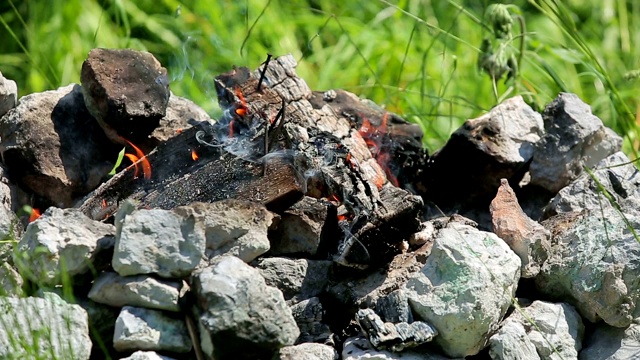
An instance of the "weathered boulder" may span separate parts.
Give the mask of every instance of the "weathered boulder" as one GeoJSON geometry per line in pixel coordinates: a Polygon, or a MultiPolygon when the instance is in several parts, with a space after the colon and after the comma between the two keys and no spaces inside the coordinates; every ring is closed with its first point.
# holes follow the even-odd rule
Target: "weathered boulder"
{"type": "Polygon", "coordinates": [[[186,353],[192,350],[192,346],[184,320],[171,317],[160,311],[134,307],[126,306],[122,309],[116,321],[113,339],[114,346],[117,351],[150,350],[157,351],[169,351],[179,353],[186,353]]]}
{"type": "Polygon", "coordinates": [[[58,207],[71,207],[80,198],[96,188],[113,167],[120,149],[108,140],[96,122],[86,109],[79,85],[72,84],[55,90],[31,94],[21,98],[18,105],[0,119],[0,152],[3,162],[11,172],[13,180],[35,193],[49,200],[58,207]]]}
{"type": "Polygon", "coordinates": [[[517,198],[506,179],[502,179],[500,187],[496,196],[490,205],[490,211],[492,219],[494,233],[504,240],[516,254],[520,257],[521,263],[521,276],[525,278],[531,278],[536,276],[539,272],[542,265],[547,258],[550,247],[549,239],[551,234],[542,226],[527,216],[520,206],[517,198]]]}
{"type": "Polygon", "coordinates": [[[482,348],[505,314],[515,293],[520,274],[521,261],[505,242],[494,234],[482,231],[460,222],[450,221],[436,235],[431,252],[420,272],[413,274],[406,284],[410,306],[416,316],[436,328],[439,334],[434,340],[449,357],[462,357],[477,354],[482,348]]]}
{"type": "Polygon", "coordinates": [[[133,353],[132,352],[131,356],[125,358],[119,359],[122,360],[174,360],[174,359],[166,356],[162,356],[153,351],[137,351],[133,353]]]}
{"type": "Polygon", "coordinates": [[[328,280],[333,263],[329,261],[298,259],[292,259],[276,257],[259,259],[256,266],[264,278],[267,285],[275,287],[281,290],[285,299],[292,304],[315,296],[323,292],[328,280]]]}
{"type": "Polygon", "coordinates": [[[293,344],[299,334],[295,321],[279,290],[266,285],[258,270],[251,267],[238,258],[231,256],[220,256],[214,260],[209,267],[196,271],[192,276],[192,284],[196,299],[196,307],[202,348],[208,358],[224,358],[229,357],[246,359],[269,358],[281,348],[293,344]]]}
{"type": "Polygon", "coordinates": [[[271,254],[276,255],[301,254],[312,256],[316,255],[321,242],[325,225],[329,211],[327,202],[306,196],[283,213],[276,229],[270,237],[271,241],[271,254]]]}
{"type": "MultiPolygon", "coordinates": [[[[411,350],[400,353],[396,353],[385,350],[376,350],[373,346],[364,336],[357,336],[346,339],[343,346],[342,355],[342,360],[396,360],[400,359],[405,360],[453,360],[452,358],[427,351],[423,349],[419,350],[411,350]]],[[[462,360],[460,357],[454,360],[462,360]]]]}
{"type": "Polygon", "coordinates": [[[636,359],[640,358],[640,325],[636,323],[631,324],[628,328],[616,328],[602,323],[598,323],[593,333],[586,337],[583,343],[583,348],[579,355],[579,360],[619,360],[636,359]]]}
{"type": "Polygon", "coordinates": [[[582,338],[584,334],[584,326],[580,317],[576,310],[570,305],[562,303],[556,304],[540,301],[534,301],[531,305],[525,308],[516,309],[504,322],[500,330],[490,340],[490,353],[493,359],[547,359],[552,360],[577,359],[579,351],[582,347],[582,338]],[[532,344],[535,352],[530,352],[532,344]]]}
{"type": "Polygon", "coordinates": [[[203,224],[204,232],[206,239],[206,254],[209,259],[222,254],[235,256],[246,262],[250,262],[270,249],[270,245],[267,235],[268,229],[273,219],[273,214],[266,209],[262,204],[251,202],[231,199],[207,203],[193,203],[187,206],[179,207],[173,211],[184,216],[192,216],[203,224]]]}
{"type": "Polygon", "coordinates": [[[278,354],[273,360],[337,360],[339,356],[336,350],[332,347],[327,345],[315,343],[305,343],[293,346],[288,346],[281,348],[278,354]]]}
{"type": "Polygon", "coordinates": [[[12,265],[7,262],[3,262],[0,266],[0,296],[19,296],[23,295],[23,289],[24,281],[21,275],[14,269],[12,265]]]}
{"type": "Polygon", "coordinates": [[[185,287],[181,282],[156,279],[146,275],[142,275],[126,277],[122,277],[115,273],[111,272],[103,272],[94,282],[88,296],[92,300],[96,302],[116,307],[122,307],[126,305],[162,310],[178,312],[180,309],[178,302],[185,287]]]}
{"type": "Polygon", "coordinates": [[[330,327],[325,323],[323,321],[325,311],[318,297],[312,297],[314,298],[307,299],[295,304],[290,307],[292,315],[301,333],[295,343],[297,344],[310,342],[325,343],[331,338],[332,334],[330,327]]]}
{"type": "Polygon", "coordinates": [[[545,215],[549,217],[559,213],[564,213],[589,209],[597,209],[614,206],[602,194],[599,189],[600,184],[619,205],[627,209],[637,209],[637,205],[640,200],[640,171],[623,152],[617,152],[607,157],[597,164],[593,170],[593,177],[587,173],[583,173],[567,186],[561,189],[545,209],[545,215]]]}
{"type": "Polygon", "coordinates": [[[8,111],[16,106],[17,102],[17,97],[18,91],[17,86],[15,81],[7,79],[0,73],[0,118],[5,115],[8,111]]]}
{"type": "Polygon", "coordinates": [[[177,210],[147,209],[133,210],[131,205],[121,206],[116,216],[116,242],[112,264],[114,269],[119,275],[124,276],[143,274],[156,274],[161,277],[170,278],[179,278],[187,276],[194,270],[204,256],[205,233],[201,222],[192,215],[185,214],[177,210]]]}
{"type": "Polygon", "coordinates": [[[640,300],[640,284],[637,280],[640,276],[640,245],[631,229],[636,233],[640,232],[640,216],[628,213],[621,213],[611,208],[584,210],[580,213],[559,214],[542,223],[553,234],[549,256],[535,280],[538,290],[551,298],[568,302],[575,306],[584,318],[592,322],[596,322],[601,319],[610,325],[618,327],[627,327],[633,319],[640,316],[640,309],[637,305],[640,300]]]}
{"type": "Polygon", "coordinates": [[[72,277],[84,274],[94,267],[94,263],[97,259],[113,249],[115,228],[111,225],[95,221],[84,215],[80,210],[72,208],[64,209],[49,207],[39,219],[29,224],[13,255],[13,260],[23,276],[39,284],[48,285],[57,285],[62,284],[62,276],[72,277]]]}
{"type": "Polygon", "coordinates": [[[531,184],[540,186],[554,194],[567,185],[581,173],[584,167],[592,167],[608,156],[620,150],[622,143],[622,138],[609,129],[605,127],[600,119],[592,114],[590,106],[581,101],[577,95],[569,93],[560,93],[545,109],[542,115],[546,132],[545,136],[536,145],[532,161],[530,165],[531,184]]]}
{"type": "Polygon", "coordinates": [[[356,320],[361,329],[367,336],[371,344],[377,349],[388,349],[398,352],[408,348],[415,347],[431,341],[437,335],[437,331],[427,323],[420,321],[415,321],[410,323],[404,322],[393,323],[389,322],[383,322],[381,318],[371,309],[359,309],[356,314],[356,320]]]}
{"type": "Polygon", "coordinates": [[[0,239],[8,239],[12,236],[17,238],[22,234],[19,230],[20,226],[16,226],[17,217],[12,210],[13,207],[12,194],[10,183],[6,176],[6,171],[4,166],[0,163],[0,239]]]}
{"type": "Polygon", "coordinates": [[[89,359],[92,345],[89,335],[89,330],[86,312],[80,306],[69,304],[53,293],[45,293],[44,298],[12,298],[0,297],[0,357],[4,359],[89,359]]]}
{"type": "Polygon", "coordinates": [[[126,49],[104,49],[98,48],[91,50],[82,66],[81,77],[82,91],[86,105],[89,111],[98,121],[109,138],[118,143],[123,143],[121,137],[134,142],[145,139],[159,124],[160,119],[166,115],[166,110],[170,95],[167,72],[151,53],[126,49]]]}

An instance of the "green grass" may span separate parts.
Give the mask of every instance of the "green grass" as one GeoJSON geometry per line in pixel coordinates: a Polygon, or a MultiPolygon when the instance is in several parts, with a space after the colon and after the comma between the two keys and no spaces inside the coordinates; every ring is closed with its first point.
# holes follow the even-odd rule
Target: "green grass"
{"type": "MultiPolygon", "coordinates": [[[[291,53],[300,60],[299,73],[313,89],[343,88],[369,98],[421,125],[425,131],[425,145],[432,151],[442,146],[448,137],[465,119],[476,117],[506,97],[521,93],[538,110],[562,91],[576,92],[610,126],[626,138],[624,150],[634,158],[640,145],[635,114],[639,105],[635,90],[637,84],[630,71],[640,69],[640,34],[635,29],[640,20],[640,4],[631,0],[618,0],[588,4],[575,0],[568,1],[546,0],[514,1],[513,15],[520,14],[526,23],[525,43],[519,77],[506,85],[497,80],[495,92],[490,77],[478,70],[477,63],[483,38],[490,37],[492,31],[483,14],[490,1],[399,1],[259,0],[232,1],[124,0],[7,0],[0,7],[0,72],[18,82],[21,95],[78,82],[81,64],[90,49],[97,47],[133,48],[152,52],[169,70],[172,81],[171,88],[177,94],[191,99],[215,116],[217,110],[212,78],[236,65],[254,68],[269,54],[291,53]]],[[[514,23],[514,37],[504,45],[510,52],[519,53],[520,28],[514,23]]]]}

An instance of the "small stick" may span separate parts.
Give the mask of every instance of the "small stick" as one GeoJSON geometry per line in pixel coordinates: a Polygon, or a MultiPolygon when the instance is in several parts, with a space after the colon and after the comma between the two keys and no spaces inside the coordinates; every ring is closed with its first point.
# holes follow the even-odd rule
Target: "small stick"
{"type": "Polygon", "coordinates": [[[267,68],[272,57],[272,54],[267,53],[267,58],[265,62],[260,76],[259,81],[257,85],[256,91],[259,92],[261,91],[261,86],[265,77],[267,68]]]}

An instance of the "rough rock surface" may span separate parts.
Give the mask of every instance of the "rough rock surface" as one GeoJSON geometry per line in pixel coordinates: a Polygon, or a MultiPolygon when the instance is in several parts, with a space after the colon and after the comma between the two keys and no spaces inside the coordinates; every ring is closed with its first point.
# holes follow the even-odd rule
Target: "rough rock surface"
{"type": "Polygon", "coordinates": [[[10,183],[6,176],[6,171],[3,165],[0,162],[0,239],[8,239],[12,234],[17,237],[20,235],[19,226],[15,226],[14,222],[17,217],[12,210],[13,207],[12,194],[10,183]]]}
{"type": "Polygon", "coordinates": [[[0,152],[3,162],[12,173],[12,178],[29,190],[49,200],[59,207],[71,207],[78,199],[97,187],[103,178],[113,167],[119,148],[110,142],[85,107],[81,92],[80,86],[74,84],[55,90],[31,94],[21,98],[19,104],[0,119],[0,152]]]}
{"type": "Polygon", "coordinates": [[[599,323],[592,334],[584,339],[583,348],[579,355],[579,360],[615,360],[640,359],[640,324],[634,323],[625,329],[612,327],[605,324],[599,323]]]}
{"type": "Polygon", "coordinates": [[[317,199],[309,197],[304,197],[301,201],[295,204],[281,215],[281,218],[277,228],[271,237],[271,254],[276,255],[293,254],[316,255],[321,242],[323,229],[329,212],[327,203],[317,199]]]}
{"type": "MultiPolygon", "coordinates": [[[[398,353],[392,352],[385,350],[376,350],[366,338],[361,336],[357,336],[346,339],[343,346],[342,355],[342,360],[452,360],[454,359],[426,351],[424,349],[412,351],[411,350],[398,353]]],[[[461,357],[455,360],[462,360],[461,357]]]]}
{"type": "Polygon", "coordinates": [[[519,355],[527,355],[519,358],[524,359],[535,359],[534,354],[541,359],[557,360],[570,359],[577,359],[579,351],[582,347],[582,338],[584,334],[584,326],[580,317],[576,310],[570,305],[562,303],[556,304],[540,301],[534,301],[529,307],[522,308],[522,312],[517,310],[505,320],[502,329],[490,339],[491,353],[496,355],[492,359],[515,359],[519,355]],[[535,353],[530,352],[530,345],[535,346],[535,353]],[[527,335],[524,339],[520,336],[523,332],[527,335]]]}
{"type": "Polygon", "coordinates": [[[119,351],[144,350],[163,351],[169,351],[179,353],[186,353],[190,351],[192,347],[187,328],[183,320],[170,317],[160,311],[134,307],[126,306],[122,309],[116,321],[115,329],[113,339],[115,349],[119,351]]]}
{"type": "Polygon", "coordinates": [[[16,247],[18,251],[14,253],[13,258],[14,262],[24,276],[37,283],[52,285],[61,284],[63,274],[71,277],[87,273],[91,268],[101,252],[113,248],[115,228],[111,225],[98,222],[90,219],[77,209],[60,209],[51,206],[40,218],[28,225],[24,235],[16,247]],[[20,254],[29,255],[24,257],[20,254]]]}
{"type": "Polygon", "coordinates": [[[149,209],[131,210],[129,206],[122,206],[116,216],[116,242],[112,264],[115,271],[122,276],[142,274],[155,274],[167,278],[178,278],[187,276],[194,270],[204,255],[205,235],[202,224],[192,215],[182,214],[176,210],[149,209]]]}
{"type": "Polygon", "coordinates": [[[120,359],[121,360],[173,360],[173,358],[162,356],[152,351],[136,351],[128,357],[120,359]]]}
{"type": "Polygon", "coordinates": [[[184,285],[180,282],[156,279],[150,276],[142,275],[126,277],[122,277],[115,273],[111,272],[103,272],[94,282],[88,296],[92,300],[104,304],[116,307],[122,307],[126,305],[162,310],[178,312],[180,309],[178,302],[184,285]]]}
{"type": "Polygon", "coordinates": [[[276,257],[259,259],[256,266],[259,269],[261,274],[264,278],[267,285],[275,287],[281,290],[285,299],[291,303],[295,303],[315,296],[322,293],[328,281],[333,262],[329,261],[298,259],[292,259],[276,257]]]}
{"type": "Polygon", "coordinates": [[[7,262],[3,262],[0,266],[0,296],[21,296],[23,293],[23,289],[24,281],[20,274],[14,269],[12,265],[7,262]]]}
{"type": "Polygon", "coordinates": [[[403,322],[393,323],[385,322],[371,309],[359,309],[356,315],[356,321],[371,343],[377,349],[388,349],[398,352],[407,348],[416,347],[432,340],[437,335],[437,331],[433,327],[426,323],[421,321],[415,321],[411,323],[403,322]]]}
{"type": "Polygon", "coordinates": [[[206,239],[206,254],[209,259],[222,254],[235,256],[246,262],[250,262],[270,249],[270,245],[267,235],[268,229],[273,219],[273,214],[260,204],[241,200],[224,200],[211,203],[192,203],[191,205],[175,208],[176,213],[193,217],[204,224],[204,231],[206,239]]]}
{"type": "Polygon", "coordinates": [[[327,345],[315,343],[305,343],[293,346],[288,346],[281,348],[278,355],[275,359],[280,360],[336,360],[339,358],[338,354],[334,348],[327,345]]]}
{"type": "Polygon", "coordinates": [[[539,272],[542,265],[547,258],[550,247],[550,233],[542,226],[527,216],[519,205],[517,197],[506,179],[502,179],[500,187],[496,196],[490,206],[494,233],[506,242],[510,247],[520,258],[522,263],[521,270],[521,276],[525,278],[531,278],[536,276],[539,272]]]}
{"type": "Polygon", "coordinates": [[[421,271],[413,275],[406,284],[410,306],[417,316],[435,327],[439,334],[434,340],[449,357],[462,357],[476,354],[483,348],[488,338],[495,329],[506,312],[514,295],[520,275],[521,261],[505,242],[492,233],[484,232],[463,223],[452,221],[436,235],[430,255],[421,271]]]}
{"type": "Polygon", "coordinates": [[[159,126],[151,133],[150,138],[154,140],[156,145],[167,140],[183,130],[191,127],[194,122],[200,122],[204,121],[209,122],[213,121],[205,111],[193,102],[185,98],[170,93],[165,116],[160,119],[159,126]]]}
{"type": "Polygon", "coordinates": [[[591,167],[608,156],[620,150],[623,140],[611,130],[605,127],[600,119],[592,114],[590,106],[581,101],[576,94],[562,93],[544,109],[543,116],[546,135],[536,145],[535,153],[529,169],[531,177],[531,184],[537,185],[546,189],[554,194],[567,185],[581,173],[584,166],[591,167]]]}
{"type": "Polygon", "coordinates": [[[147,137],[159,124],[160,119],[166,115],[166,108],[170,97],[169,82],[166,69],[162,67],[152,54],[128,49],[98,49],[92,49],[82,66],[81,76],[82,90],[88,110],[98,121],[109,138],[114,142],[123,143],[121,137],[134,142],[147,137]]]}
{"type": "Polygon", "coordinates": [[[252,359],[270,357],[282,347],[293,344],[299,334],[295,321],[279,290],[266,285],[258,270],[251,267],[238,258],[231,256],[219,256],[209,267],[196,271],[192,276],[192,284],[196,299],[196,306],[202,349],[209,358],[224,358],[228,356],[235,358],[252,359]]]}
{"type": "Polygon", "coordinates": [[[640,300],[640,284],[637,280],[640,276],[640,245],[628,228],[632,226],[636,233],[640,232],[640,216],[628,213],[623,215],[612,208],[585,210],[580,213],[561,214],[542,223],[552,233],[551,250],[548,258],[535,280],[538,290],[554,299],[561,299],[574,305],[584,318],[592,322],[596,322],[601,319],[611,326],[625,327],[640,315],[640,309],[637,305],[640,300]]]}
{"type": "Polygon", "coordinates": [[[323,322],[325,312],[319,297],[314,297],[295,304],[290,307],[293,316],[300,331],[300,334],[295,344],[310,342],[315,342],[322,343],[327,341],[331,338],[332,334],[330,327],[323,322]]]}
{"type": "Polygon", "coordinates": [[[90,331],[89,336],[93,344],[91,358],[104,358],[105,352],[100,344],[104,345],[109,353],[114,353],[113,344],[113,337],[116,321],[121,309],[109,306],[92,301],[84,297],[76,296],[74,299],[75,303],[83,308],[86,312],[88,316],[88,322],[90,331]]]}
{"type": "Polygon", "coordinates": [[[17,95],[18,91],[17,86],[15,81],[4,78],[4,77],[0,71],[0,118],[5,115],[8,111],[16,106],[17,102],[17,95]]]}
{"type": "MultiPolygon", "coordinates": [[[[617,152],[607,157],[596,165],[593,174],[597,180],[617,203],[626,208],[637,208],[638,201],[640,201],[640,171],[623,152],[617,152]]],[[[612,207],[611,203],[599,192],[597,182],[587,173],[583,173],[569,185],[560,190],[550,203],[545,211],[547,217],[560,213],[564,213],[586,209],[599,209],[603,207],[612,207]]]]}
{"type": "Polygon", "coordinates": [[[0,357],[4,359],[26,359],[30,358],[45,359],[49,358],[68,359],[89,359],[92,345],[89,336],[89,330],[86,312],[80,306],[69,304],[53,293],[45,293],[44,298],[0,298],[0,357]]]}

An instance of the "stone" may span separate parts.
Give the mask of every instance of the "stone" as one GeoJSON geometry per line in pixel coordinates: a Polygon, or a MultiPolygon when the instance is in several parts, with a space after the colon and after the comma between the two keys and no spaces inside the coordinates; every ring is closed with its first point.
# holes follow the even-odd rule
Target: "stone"
{"type": "Polygon", "coordinates": [[[17,217],[13,211],[13,199],[11,185],[10,181],[6,176],[7,173],[5,168],[0,162],[0,239],[18,239],[21,234],[20,230],[21,226],[17,226],[17,217]]]}
{"type": "Polygon", "coordinates": [[[12,265],[7,262],[3,262],[0,266],[0,296],[9,296],[18,297],[23,296],[23,289],[24,281],[21,275],[14,269],[12,265]]]}
{"type": "Polygon", "coordinates": [[[116,307],[122,307],[126,305],[140,307],[177,312],[181,310],[178,303],[185,288],[182,282],[163,280],[158,279],[145,275],[122,277],[115,273],[111,272],[102,272],[94,282],[88,296],[92,300],[96,302],[116,307]]]}
{"type": "Polygon", "coordinates": [[[160,119],[166,115],[166,109],[170,98],[169,83],[166,70],[151,53],[126,49],[107,49],[97,48],[91,50],[82,66],[81,75],[82,91],[86,105],[89,111],[102,127],[105,133],[113,141],[117,143],[123,143],[121,137],[134,142],[145,139],[159,124],[160,119]]]}
{"type": "Polygon", "coordinates": [[[281,290],[285,300],[295,303],[316,296],[322,292],[328,282],[333,263],[330,261],[299,259],[292,259],[276,257],[264,258],[258,260],[256,267],[264,278],[267,285],[275,287],[281,290]]]}
{"type": "MultiPolygon", "coordinates": [[[[204,256],[205,234],[202,223],[192,215],[182,214],[179,210],[145,209],[140,209],[123,216],[116,216],[116,224],[117,228],[115,249],[112,264],[114,269],[119,275],[124,276],[143,274],[156,274],[161,277],[168,278],[181,278],[189,275],[196,267],[204,256]]],[[[122,208],[118,211],[129,212],[122,208]]]]}
{"type": "Polygon", "coordinates": [[[398,353],[406,348],[415,347],[431,341],[438,334],[436,330],[428,324],[421,321],[417,321],[410,323],[403,322],[397,323],[383,322],[381,318],[371,309],[359,309],[356,314],[356,320],[361,329],[367,335],[370,342],[376,349],[389,349],[398,353]]]}
{"type": "Polygon", "coordinates": [[[194,123],[203,122],[211,123],[213,121],[205,111],[193,102],[185,98],[176,95],[171,92],[166,110],[166,115],[160,119],[159,126],[155,128],[149,137],[154,141],[153,147],[166,141],[182,131],[193,126],[194,123]]]}
{"type": "Polygon", "coordinates": [[[582,347],[582,338],[584,334],[584,326],[578,313],[572,306],[564,303],[556,304],[537,300],[525,308],[516,309],[504,322],[503,327],[490,339],[492,354],[501,354],[493,359],[547,359],[551,360],[578,359],[578,352],[582,347]],[[534,345],[535,353],[530,352],[530,345],[534,345]],[[524,331],[525,337],[520,337],[524,331]]]}
{"type": "Polygon", "coordinates": [[[631,324],[628,328],[616,328],[599,322],[591,335],[586,337],[583,343],[583,348],[579,355],[579,360],[619,360],[636,359],[640,358],[640,325],[636,323],[631,324]]]}
{"type": "Polygon", "coordinates": [[[561,213],[580,211],[586,209],[601,209],[601,207],[612,207],[613,205],[599,192],[598,183],[603,186],[611,197],[621,206],[625,208],[637,208],[638,201],[640,201],[640,171],[623,152],[617,152],[600,161],[592,171],[596,181],[589,173],[583,173],[566,187],[562,188],[545,209],[545,216],[549,217],[561,213]]]}
{"type": "Polygon", "coordinates": [[[73,84],[55,90],[31,94],[21,98],[18,105],[0,119],[0,152],[3,162],[11,172],[13,181],[62,208],[71,207],[80,199],[98,186],[113,167],[117,155],[121,148],[110,142],[86,108],[79,85],[73,84]]]}
{"type": "Polygon", "coordinates": [[[0,118],[5,115],[8,111],[16,106],[17,102],[17,97],[18,91],[16,82],[12,80],[6,79],[0,71],[0,118]]]}
{"type": "Polygon", "coordinates": [[[337,360],[339,356],[336,350],[332,347],[327,345],[315,343],[304,343],[293,346],[288,346],[281,348],[278,355],[274,360],[337,360]]]}
{"type": "Polygon", "coordinates": [[[177,319],[169,316],[160,311],[128,306],[122,307],[122,309],[116,321],[113,339],[114,346],[117,351],[152,350],[153,351],[169,351],[177,353],[187,353],[191,351],[192,346],[185,323],[182,319],[177,319]]]}
{"type": "Polygon", "coordinates": [[[576,307],[584,318],[594,323],[601,319],[609,325],[617,327],[628,327],[632,320],[640,315],[640,309],[637,305],[640,300],[640,284],[637,280],[640,275],[640,244],[630,229],[634,229],[636,234],[640,232],[640,215],[629,213],[621,213],[611,208],[604,208],[557,215],[541,223],[552,233],[551,248],[548,258],[535,280],[537,290],[552,299],[568,302],[576,307]]]}
{"type": "Polygon", "coordinates": [[[80,306],[69,304],[53,293],[45,293],[44,298],[10,298],[4,297],[0,298],[0,358],[7,359],[89,359],[92,345],[89,335],[87,314],[80,306]]]}
{"type": "Polygon", "coordinates": [[[513,251],[517,254],[521,261],[521,276],[524,278],[533,278],[538,274],[542,265],[547,258],[550,247],[550,233],[541,225],[527,216],[520,206],[517,198],[513,190],[506,179],[502,179],[501,184],[496,196],[490,205],[490,211],[492,218],[493,232],[506,242],[513,251]]]}
{"type": "MultiPolygon", "coordinates": [[[[342,355],[343,360],[420,360],[452,360],[451,358],[427,351],[423,349],[419,350],[411,350],[400,353],[396,353],[385,350],[376,350],[366,338],[362,336],[357,336],[346,339],[343,346],[342,355]]],[[[455,360],[463,360],[459,358],[455,360]]]]}
{"type": "Polygon", "coordinates": [[[57,285],[62,284],[63,276],[73,277],[85,274],[95,268],[94,263],[106,252],[113,248],[115,228],[111,225],[92,220],[83,214],[80,210],[72,208],[64,209],[50,207],[43,213],[41,217],[29,224],[13,255],[13,261],[23,276],[38,284],[47,285],[57,285]]]}
{"type": "Polygon", "coordinates": [[[120,359],[121,360],[174,360],[174,359],[166,356],[162,356],[153,351],[136,351],[128,357],[120,359]]]}
{"type": "Polygon", "coordinates": [[[230,255],[235,256],[248,263],[252,261],[269,250],[270,244],[267,235],[267,231],[273,220],[273,215],[261,204],[240,200],[231,199],[208,203],[193,203],[187,206],[175,208],[175,213],[192,216],[203,223],[206,240],[206,254],[209,259],[219,255],[230,255]]]}
{"type": "Polygon", "coordinates": [[[283,213],[276,229],[270,237],[271,241],[271,254],[276,255],[303,254],[303,255],[314,256],[318,251],[320,244],[323,239],[323,232],[329,211],[327,203],[317,199],[306,196],[283,213]]]}
{"type": "Polygon", "coordinates": [[[290,306],[292,315],[300,331],[300,334],[295,344],[313,342],[324,343],[331,340],[332,334],[330,327],[323,322],[325,312],[319,297],[313,297],[290,306]]]}
{"type": "Polygon", "coordinates": [[[430,324],[437,330],[439,335],[434,340],[443,350],[446,355],[452,357],[463,357],[476,354],[483,349],[486,342],[508,309],[515,292],[520,275],[521,261],[505,242],[494,234],[482,231],[458,221],[450,221],[436,235],[431,252],[420,272],[414,273],[405,285],[408,292],[408,299],[415,316],[430,324]]]}
{"type": "Polygon", "coordinates": [[[267,285],[259,272],[236,257],[223,255],[216,258],[209,267],[194,272],[191,281],[196,301],[195,310],[200,332],[200,341],[203,352],[210,358],[221,358],[232,357],[238,359],[246,359],[269,358],[281,348],[288,345],[293,345],[299,334],[299,330],[291,313],[280,291],[267,285]]]}
{"type": "Polygon", "coordinates": [[[620,150],[623,139],[605,127],[600,119],[592,114],[590,106],[581,101],[577,95],[569,93],[561,93],[544,109],[543,116],[546,134],[536,145],[532,161],[529,168],[531,179],[530,183],[541,187],[555,194],[582,173],[583,167],[592,167],[608,156],[620,150]]]}

